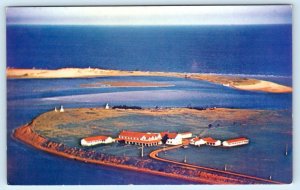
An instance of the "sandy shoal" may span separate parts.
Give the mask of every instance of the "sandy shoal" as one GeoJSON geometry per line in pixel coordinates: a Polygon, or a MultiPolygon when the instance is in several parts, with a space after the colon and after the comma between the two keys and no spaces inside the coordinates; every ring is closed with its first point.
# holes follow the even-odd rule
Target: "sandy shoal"
{"type": "Polygon", "coordinates": [[[103,81],[105,82],[101,82],[86,84],[82,84],[79,86],[84,87],[95,87],[93,88],[102,87],[164,87],[175,86],[170,84],[165,83],[151,82],[144,82],[126,81],[103,81]]]}
{"type": "Polygon", "coordinates": [[[253,91],[258,91],[272,93],[292,93],[292,88],[288,86],[281,85],[273,82],[241,77],[208,74],[192,73],[161,72],[135,71],[108,70],[101,69],[95,68],[64,68],[55,70],[35,69],[15,69],[7,68],[7,78],[34,78],[43,79],[50,78],[90,78],[97,77],[120,76],[150,76],[173,77],[191,79],[208,81],[214,83],[223,85],[230,88],[234,88],[242,90],[253,91]]]}

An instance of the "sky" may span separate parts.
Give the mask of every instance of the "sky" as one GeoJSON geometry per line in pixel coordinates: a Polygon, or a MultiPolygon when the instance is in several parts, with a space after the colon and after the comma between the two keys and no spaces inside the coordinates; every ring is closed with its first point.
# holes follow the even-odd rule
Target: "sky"
{"type": "Polygon", "coordinates": [[[148,6],[126,7],[7,7],[6,12],[7,24],[14,24],[47,25],[239,25],[262,24],[288,24],[292,23],[292,7],[289,5],[264,5],[260,6],[148,6]]]}

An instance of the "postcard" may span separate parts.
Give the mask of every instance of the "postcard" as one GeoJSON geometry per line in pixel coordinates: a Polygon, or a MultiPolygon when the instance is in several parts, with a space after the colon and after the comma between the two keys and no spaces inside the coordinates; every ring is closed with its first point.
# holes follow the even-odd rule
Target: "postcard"
{"type": "Polygon", "coordinates": [[[292,138],[292,5],[231,5],[227,6],[144,6],[66,7],[6,7],[7,56],[7,183],[11,185],[88,185],[223,184],[288,184],[292,182],[292,159],[293,155],[292,138]]]}

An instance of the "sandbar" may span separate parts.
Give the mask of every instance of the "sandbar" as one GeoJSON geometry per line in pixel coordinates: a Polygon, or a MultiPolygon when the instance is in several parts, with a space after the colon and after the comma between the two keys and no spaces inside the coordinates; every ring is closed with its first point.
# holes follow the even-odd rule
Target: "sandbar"
{"type": "Polygon", "coordinates": [[[15,79],[20,78],[43,79],[58,78],[89,78],[98,77],[121,76],[150,76],[173,77],[184,78],[188,79],[201,80],[207,81],[225,86],[226,87],[249,91],[257,91],[271,93],[292,93],[292,87],[287,86],[268,81],[242,77],[212,74],[190,73],[166,72],[135,71],[108,70],[95,68],[64,68],[55,70],[35,69],[21,69],[7,68],[7,78],[11,78],[15,79]]]}
{"type": "Polygon", "coordinates": [[[86,84],[82,84],[79,86],[84,87],[96,88],[111,87],[164,87],[175,86],[173,85],[164,83],[152,82],[147,82],[123,81],[103,81],[105,82],[101,82],[86,84]]]}

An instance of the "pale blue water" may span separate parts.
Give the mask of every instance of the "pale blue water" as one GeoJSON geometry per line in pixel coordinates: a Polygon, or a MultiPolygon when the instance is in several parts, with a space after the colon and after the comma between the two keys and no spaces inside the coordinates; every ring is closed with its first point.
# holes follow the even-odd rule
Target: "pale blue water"
{"type": "MultiPolygon", "coordinates": [[[[92,67],[114,69],[189,72],[195,72],[255,75],[256,78],[267,79],[281,84],[292,85],[291,25],[270,25],[266,26],[228,26],[178,27],[105,27],[45,26],[7,26],[7,67],[35,68],[92,67]]],[[[162,106],[167,107],[183,107],[187,106],[212,107],[225,107],[259,109],[292,110],[292,94],[273,94],[257,92],[249,92],[230,89],[222,86],[206,82],[173,78],[153,77],[107,77],[90,79],[20,79],[7,81],[8,128],[7,132],[8,142],[8,183],[13,184],[182,184],[187,183],[183,181],[82,163],[54,156],[34,149],[11,138],[12,130],[30,121],[36,116],[57,106],[63,105],[67,108],[72,107],[93,107],[102,106],[107,102],[113,105],[123,104],[146,107],[162,106]],[[154,81],[175,84],[171,87],[149,88],[81,88],[80,84],[92,83],[102,81],[116,81],[123,80],[154,81]]],[[[286,169],[281,181],[290,182],[291,178],[291,154],[286,169]]],[[[206,164],[211,167],[222,168],[222,163],[209,162],[213,158],[208,155],[206,164]]],[[[265,134],[271,139],[279,138],[271,134],[265,134]]],[[[290,137],[287,143],[293,142],[290,137]]],[[[262,152],[267,147],[262,147],[262,152]]]]}
{"type": "Polygon", "coordinates": [[[204,81],[162,77],[103,77],[105,78],[85,79],[46,79],[38,80],[36,79],[8,80],[8,107],[22,104],[24,106],[38,105],[41,106],[50,104],[58,106],[61,104],[72,107],[101,106],[107,102],[112,105],[122,105],[124,104],[132,106],[153,107],[157,106],[170,107],[185,107],[189,106],[208,107],[225,107],[240,108],[263,109],[291,109],[292,94],[275,94],[256,92],[250,92],[230,89],[221,85],[214,84],[204,81]],[[104,81],[121,81],[119,80],[149,82],[159,82],[174,85],[169,87],[151,88],[121,88],[117,87],[111,88],[83,88],[79,85],[86,84],[104,81]]]}

